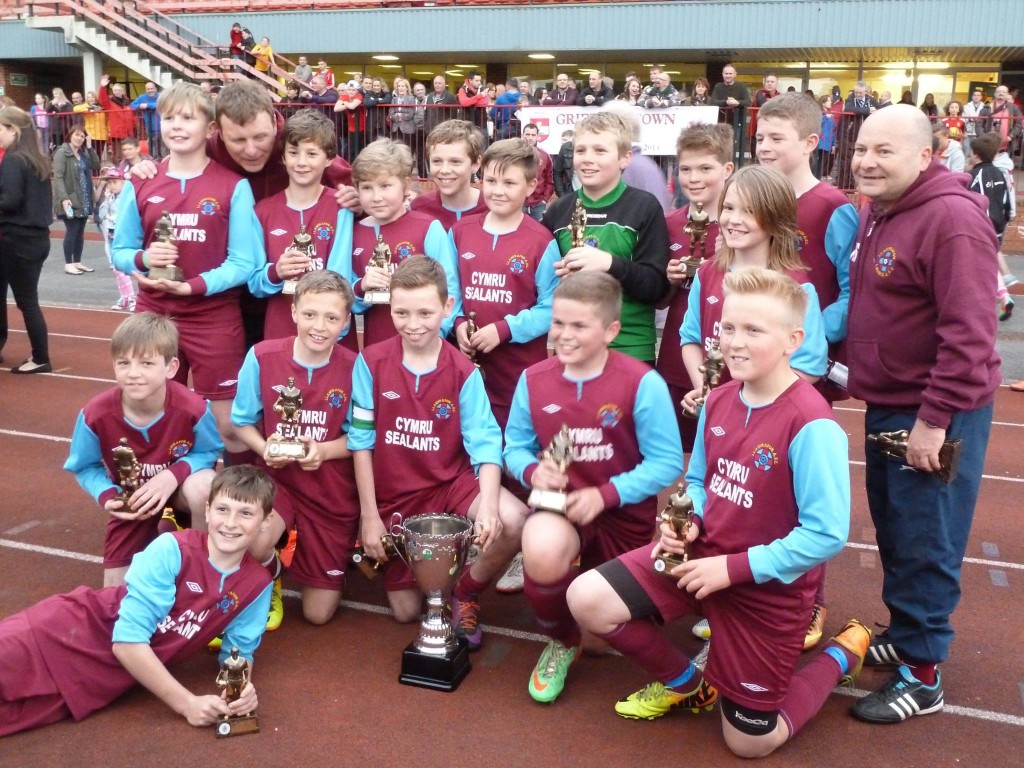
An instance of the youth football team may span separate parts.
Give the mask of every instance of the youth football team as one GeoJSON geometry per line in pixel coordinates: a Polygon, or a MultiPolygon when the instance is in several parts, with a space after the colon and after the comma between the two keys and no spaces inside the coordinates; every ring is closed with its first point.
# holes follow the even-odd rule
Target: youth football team
{"type": "Polygon", "coordinates": [[[382,563],[388,602],[398,622],[418,618],[423,600],[410,571],[380,543],[394,513],[445,512],[473,520],[482,552],[457,578],[452,620],[473,651],[482,645],[479,596],[521,551],[526,595],[548,643],[529,677],[528,694],[541,703],[562,695],[571,665],[583,650],[612,647],[644,669],[649,683],[614,705],[621,717],[651,719],[680,710],[721,709],[725,742],[738,756],[765,756],[796,734],[820,708],[835,685],[856,676],[869,649],[870,630],[852,620],[798,671],[797,661],[824,633],[824,565],[847,541],[850,507],[847,439],[828,403],[841,395],[820,382],[845,330],[856,213],[846,199],[809,172],[821,119],[816,104],[799,94],[781,95],[762,108],[758,126],[758,165],[733,172],[733,130],[727,125],[690,125],[678,138],[679,181],[687,198],[710,216],[703,264],[689,272],[682,259],[691,249],[687,206],[665,218],[655,197],[620,180],[631,155],[632,131],[619,115],[600,111],[578,122],[573,140],[579,191],[552,204],[541,225],[522,212],[537,183],[538,156],[523,139],[498,140],[485,150],[473,124],[452,119],[431,131],[425,145],[435,190],[407,202],[413,159],[403,144],[380,139],[363,149],[352,168],[362,214],[356,219],[321,180],[338,146],[331,122],[311,110],[290,117],[283,132],[288,188],[255,204],[248,182],[206,157],[214,107],[197,86],[179,84],[162,93],[158,107],[167,158],[153,179],[135,181],[124,190],[113,247],[114,267],[139,275],[138,311],[115,331],[111,344],[116,386],[86,403],[75,426],[66,468],[107,513],[103,589],[78,588],[0,621],[0,736],[96,711],[138,681],[194,726],[254,710],[258,699],[250,682],[236,702],[192,693],[174,679],[167,667],[210,644],[251,659],[263,632],[281,625],[280,572],[301,586],[303,618],[324,625],[337,611],[355,546],[382,563]],[[707,668],[700,668],[664,636],[659,624],[684,616],[707,619],[702,634],[713,637],[707,668]],[[696,519],[682,541],[670,525],[656,526],[658,495],[684,474],[696,519]],[[302,392],[299,458],[279,455],[285,417],[277,401],[289,380],[302,392]],[[264,340],[245,351],[239,305],[243,285],[267,303],[264,340]],[[703,398],[701,363],[717,339],[727,364],[720,384],[703,398]],[[139,486],[124,500],[116,448],[124,437],[135,455],[139,486]],[[565,513],[528,509],[522,500],[530,489],[567,492],[565,513]],[[575,442],[568,469],[543,451],[565,424],[575,442]],[[573,243],[571,219],[577,200],[588,213],[584,244],[573,243]],[[653,557],[689,552],[668,578],[652,569],[653,557]],[[668,307],[664,338],[656,357],[654,307],[668,307]],[[388,270],[370,259],[381,242],[396,265],[388,270]],[[151,268],[180,267],[184,279],[154,278],[151,268]],[[156,238],[164,214],[170,217],[176,238],[156,238]],[[364,317],[363,347],[357,345],[352,313],[364,317]],[[301,228],[310,236],[308,248],[294,245],[301,228]]]}

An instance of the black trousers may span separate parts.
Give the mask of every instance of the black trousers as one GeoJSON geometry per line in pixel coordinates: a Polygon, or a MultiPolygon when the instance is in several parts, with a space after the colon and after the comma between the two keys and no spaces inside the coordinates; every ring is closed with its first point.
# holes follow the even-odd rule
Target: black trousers
{"type": "Polygon", "coordinates": [[[8,285],[12,291],[17,306],[23,316],[31,347],[32,360],[36,363],[49,364],[47,326],[39,304],[38,291],[39,280],[43,265],[49,254],[50,243],[49,232],[45,231],[37,235],[12,234],[5,231],[0,239],[0,288],[2,295],[0,302],[0,350],[6,344],[8,333],[7,304],[6,300],[8,285]]]}

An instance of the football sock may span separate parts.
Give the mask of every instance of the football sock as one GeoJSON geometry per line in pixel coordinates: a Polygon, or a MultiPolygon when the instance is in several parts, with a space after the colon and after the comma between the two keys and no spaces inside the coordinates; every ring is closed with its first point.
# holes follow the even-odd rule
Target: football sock
{"type": "Polygon", "coordinates": [[[843,669],[831,651],[836,648],[846,654],[845,649],[831,643],[826,650],[814,658],[792,677],[787,694],[779,706],[780,714],[785,720],[789,728],[790,739],[817,714],[832,691],[849,668],[849,659],[844,656],[848,668],[843,669]]]}
{"type": "Polygon", "coordinates": [[[661,681],[674,688],[680,685],[684,685],[692,679],[695,669],[688,658],[667,638],[662,630],[650,618],[634,619],[619,625],[609,633],[594,635],[606,642],[613,648],[645,670],[651,679],[661,681]]]}
{"type": "Polygon", "coordinates": [[[580,645],[580,630],[567,604],[566,593],[576,574],[576,570],[570,569],[563,578],[552,584],[539,584],[524,572],[524,591],[535,613],[538,624],[544,633],[570,647],[580,645]]]}
{"type": "Polygon", "coordinates": [[[936,671],[936,664],[932,663],[920,663],[907,661],[905,660],[903,665],[907,666],[911,674],[920,682],[927,686],[934,686],[937,680],[936,671]]]}

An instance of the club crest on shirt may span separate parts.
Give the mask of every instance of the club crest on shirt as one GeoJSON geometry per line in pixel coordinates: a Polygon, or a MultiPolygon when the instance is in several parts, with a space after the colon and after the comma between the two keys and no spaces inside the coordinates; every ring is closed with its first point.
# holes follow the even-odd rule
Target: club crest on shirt
{"type": "Polygon", "coordinates": [[[890,246],[882,250],[880,254],[875,259],[874,270],[879,277],[886,278],[890,277],[893,273],[896,259],[896,252],[894,248],[890,246]]]}
{"type": "Polygon", "coordinates": [[[758,471],[767,472],[779,462],[774,447],[767,443],[760,443],[753,452],[754,460],[754,466],[758,471]]]}
{"type": "Polygon", "coordinates": [[[808,245],[809,239],[806,233],[802,229],[797,229],[796,233],[797,237],[797,248],[798,252],[804,250],[802,249],[808,245]]]}
{"type": "Polygon", "coordinates": [[[587,235],[584,239],[584,245],[596,248],[598,248],[600,242],[598,237],[593,235],[587,235]]]}
{"type": "Polygon", "coordinates": [[[328,222],[319,222],[313,226],[313,235],[316,240],[325,241],[330,240],[334,232],[333,226],[328,222]]]}
{"type": "Polygon", "coordinates": [[[602,428],[611,428],[616,426],[621,420],[623,414],[619,406],[613,403],[607,403],[600,406],[597,412],[597,416],[599,424],[602,428]]]}
{"type": "Polygon", "coordinates": [[[394,251],[395,255],[399,260],[403,260],[417,253],[417,251],[413,243],[407,241],[403,241],[395,244],[394,251]]]}
{"type": "Polygon", "coordinates": [[[192,445],[191,441],[183,440],[179,440],[174,442],[170,445],[168,450],[169,456],[175,459],[179,459],[185,456],[190,452],[192,445]]]}
{"type": "Polygon", "coordinates": [[[331,388],[326,394],[324,399],[331,408],[338,409],[344,407],[348,401],[348,397],[345,391],[339,388],[331,388]]]}
{"type": "Polygon", "coordinates": [[[442,398],[433,403],[431,410],[435,418],[439,420],[445,420],[451,418],[455,413],[455,405],[450,399],[442,398]]]}
{"type": "Polygon", "coordinates": [[[237,594],[232,591],[229,591],[221,596],[221,597],[215,606],[223,614],[229,614],[237,608],[239,600],[237,594]]]}
{"type": "Polygon", "coordinates": [[[513,254],[507,261],[507,265],[511,273],[516,274],[522,274],[529,266],[529,261],[523,254],[513,254]]]}
{"type": "Polygon", "coordinates": [[[198,202],[196,207],[200,214],[206,216],[211,216],[216,214],[220,210],[221,206],[220,202],[216,198],[210,197],[205,197],[198,202]]]}

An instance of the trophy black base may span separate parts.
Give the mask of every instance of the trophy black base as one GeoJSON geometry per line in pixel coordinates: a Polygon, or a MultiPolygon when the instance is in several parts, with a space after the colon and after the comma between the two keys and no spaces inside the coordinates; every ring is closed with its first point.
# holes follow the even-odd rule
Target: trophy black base
{"type": "Polygon", "coordinates": [[[260,729],[258,720],[255,714],[227,718],[218,721],[216,727],[216,734],[218,739],[250,734],[259,733],[260,729]]]}
{"type": "Polygon", "coordinates": [[[451,655],[442,657],[421,653],[412,642],[403,652],[401,672],[399,678],[401,684],[448,692],[456,690],[471,668],[467,640],[457,637],[458,649],[451,655]]]}

